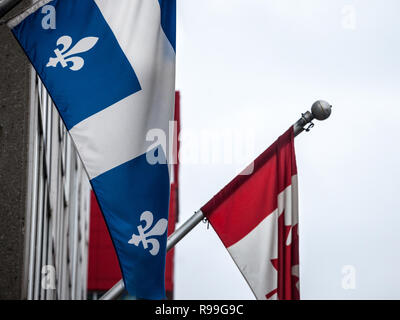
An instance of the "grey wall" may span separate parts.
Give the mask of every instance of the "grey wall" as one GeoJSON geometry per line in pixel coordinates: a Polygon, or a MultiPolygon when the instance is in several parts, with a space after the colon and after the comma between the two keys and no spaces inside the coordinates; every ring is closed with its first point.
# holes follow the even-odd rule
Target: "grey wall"
{"type": "MultiPolygon", "coordinates": [[[[28,61],[7,27],[3,24],[0,28],[0,299],[20,299],[22,287],[24,255],[24,238],[27,186],[27,170],[29,135],[29,111],[30,65],[28,61]]],[[[28,5],[30,1],[24,1],[16,10],[28,5]]]]}

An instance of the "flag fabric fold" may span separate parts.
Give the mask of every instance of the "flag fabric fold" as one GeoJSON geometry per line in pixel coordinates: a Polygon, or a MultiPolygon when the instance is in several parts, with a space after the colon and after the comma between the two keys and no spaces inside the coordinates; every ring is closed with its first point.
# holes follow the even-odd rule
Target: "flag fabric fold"
{"type": "Polygon", "coordinates": [[[253,171],[251,175],[239,175],[206,204],[200,209],[211,224],[252,290],[257,299],[262,300],[268,299],[291,300],[300,299],[299,290],[298,206],[297,183],[297,171],[294,147],[294,135],[293,128],[291,128],[257,158],[252,165],[253,171]]]}
{"type": "Polygon", "coordinates": [[[43,0],[7,23],[10,29],[30,60],[56,106],[63,121],[73,140],[87,172],[116,250],[126,289],[131,295],[146,299],[163,299],[165,295],[164,276],[170,184],[167,146],[149,134],[154,128],[166,134],[164,141],[169,141],[169,121],[172,121],[175,95],[175,51],[176,1],[171,0],[43,0]],[[52,6],[56,15],[56,28],[45,28],[42,23],[48,11],[43,6],[52,6]]]}

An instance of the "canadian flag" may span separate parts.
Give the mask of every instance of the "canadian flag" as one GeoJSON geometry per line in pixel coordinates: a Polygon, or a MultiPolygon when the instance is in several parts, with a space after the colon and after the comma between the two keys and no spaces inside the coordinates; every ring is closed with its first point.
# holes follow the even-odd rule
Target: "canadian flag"
{"type": "Polygon", "coordinates": [[[251,174],[241,174],[234,179],[201,209],[204,215],[210,222],[248,283],[257,299],[299,300],[299,261],[297,172],[294,145],[294,133],[291,127],[287,132],[280,137],[264,152],[253,163],[246,171],[253,169],[251,174]]]}

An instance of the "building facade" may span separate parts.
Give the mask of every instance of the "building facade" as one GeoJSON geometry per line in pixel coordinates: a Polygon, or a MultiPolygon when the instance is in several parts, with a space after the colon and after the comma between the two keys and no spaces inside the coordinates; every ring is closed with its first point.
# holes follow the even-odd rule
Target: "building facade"
{"type": "MultiPolygon", "coordinates": [[[[47,92],[11,33],[5,25],[0,25],[0,32],[0,269],[0,299],[35,299],[40,300],[63,299],[86,299],[90,201],[90,184],[71,140],[47,92]]],[[[16,10],[29,6],[32,1],[26,0],[16,10]]]]}
{"type": "Polygon", "coordinates": [[[25,245],[25,280],[24,287],[26,299],[86,299],[90,198],[90,184],[70,137],[42,83],[32,70],[31,136],[32,140],[30,144],[29,157],[28,188],[29,186],[26,224],[25,245]]]}

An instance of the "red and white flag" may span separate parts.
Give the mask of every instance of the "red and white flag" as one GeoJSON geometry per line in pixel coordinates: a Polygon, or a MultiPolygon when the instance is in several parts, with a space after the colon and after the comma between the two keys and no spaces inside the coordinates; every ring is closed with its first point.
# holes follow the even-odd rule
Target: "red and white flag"
{"type": "Polygon", "coordinates": [[[299,263],[298,218],[297,172],[294,146],[294,133],[292,127],[255,160],[253,173],[249,175],[239,175],[233,180],[201,209],[204,215],[210,222],[248,283],[257,299],[299,300],[299,263]]]}

